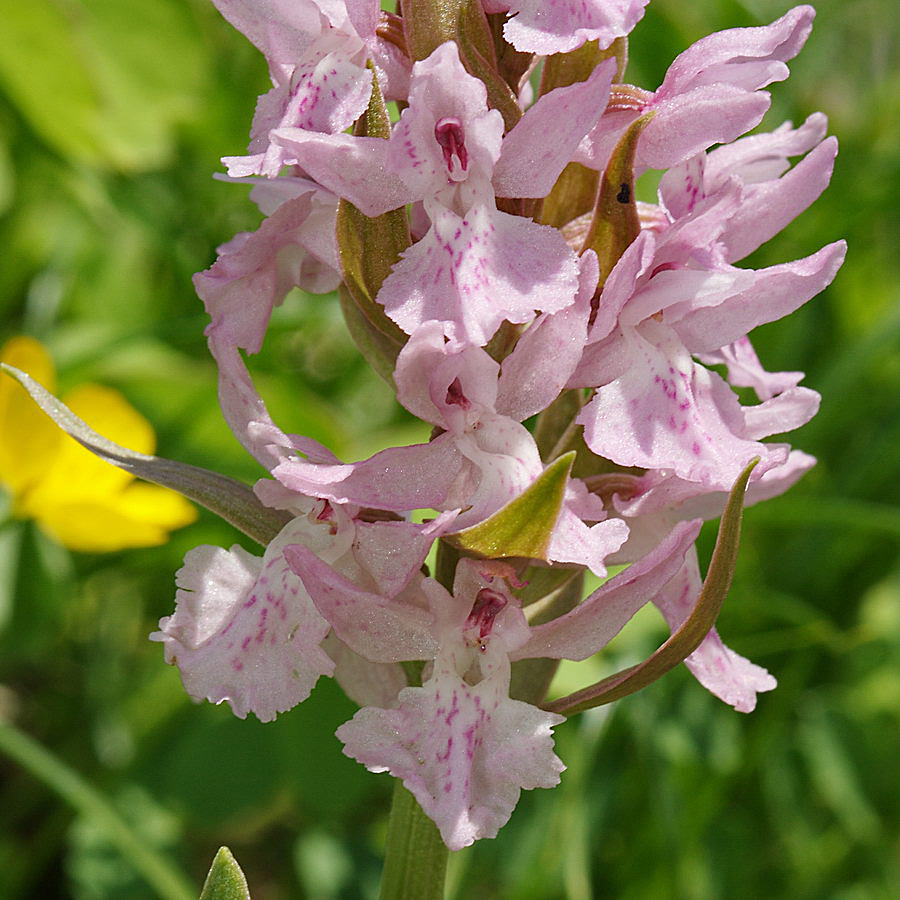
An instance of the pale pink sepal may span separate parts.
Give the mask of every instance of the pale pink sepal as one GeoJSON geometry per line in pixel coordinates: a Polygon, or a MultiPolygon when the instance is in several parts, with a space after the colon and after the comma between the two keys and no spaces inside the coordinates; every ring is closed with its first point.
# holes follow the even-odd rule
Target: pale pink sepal
{"type": "Polygon", "coordinates": [[[264,403],[255,388],[240,353],[230,334],[219,335],[214,328],[208,338],[208,345],[218,367],[219,400],[223,415],[230,428],[242,445],[265,469],[270,469],[290,453],[291,441],[273,422],[264,403]]]}
{"type": "Polygon", "coordinates": [[[504,36],[517,50],[545,55],[567,52],[581,46],[586,41],[598,41],[601,48],[606,48],[618,37],[627,35],[641,18],[648,0],[585,0],[576,4],[565,0],[512,0],[508,5],[510,17],[504,27],[504,36]]]}
{"type": "Polygon", "coordinates": [[[573,563],[585,566],[595,575],[601,578],[607,576],[606,560],[622,546],[628,535],[628,528],[624,522],[618,519],[606,520],[590,526],[565,505],[561,510],[552,534],[547,552],[547,558],[557,563],[573,563]]]}
{"type": "Polygon", "coordinates": [[[798,386],[789,389],[777,396],[754,406],[742,406],[745,423],[744,434],[748,439],[759,439],[776,434],[782,434],[800,427],[813,418],[818,411],[821,399],[818,393],[810,389],[798,386]]]}
{"type": "MultiPolygon", "coordinates": [[[[711,491],[696,482],[689,482],[672,475],[654,471],[635,479],[633,488],[626,495],[613,497],[613,508],[624,517],[631,527],[630,539],[624,550],[633,550],[632,541],[641,523],[647,522],[652,541],[658,538],[659,530],[670,526],[672,522],[697,518],[708,520],[722,516],[728,496],[727,490],[711,491]]],[[[746,492],[744,504],[746,508],[768,499],[779,496],[791,487],[816,464],[815,458],[799,450],[792,450],[783,464],[772,468],[756,479],[752,476],[746,492]]],[[[643,555],[644,550],[638,550],[627,556],[617,555],[615,562],[633,561],[643,555]]]]}
{"type": "Polygon", "coordinates": [[[697,358],[706,365],[724,365],[727,369],[729,383],[734,386],[753,388],[759,399],[764,401],[798,384],[804,376],[804,372],[790,371],[771,373],[763,368],[748,337],[745,336],[712,352],[697,354],[697,358]]]}
{"type": "Polygon", "coordinates": [[[660,201],[673,220],[687,215],[699,200],[720,190],[730,178],[736,178],[743,187],[741,204],[730,217],[719,239],[725,261],[731,262],[741,259],[780,231],[817,199],[830,181],[837,149],[836,138],[823,139],[827,121],[823,114],[813,114],[799,129],[792,129],[789,122],[769,134],[752,135],[716,149],[705,156],[700,154],[669,170],[662,178],[659,189],[660,201]],[[810,151],[807,157],[789,171],[788,158],[810,151]]]}
{"type": "Polygon", "coordinates": [[[559,175],[568,163],[581,140],[594,126],[606,107],[611,83],[616,71],[616,59],[608,59],[597,66],[587,80],[553,90],[539,98],[504,138],[500,155],[493,172],[493,186],[497,196],[540,198],[549,194],[559,175]]]}
{"type": "MultiPolygon", "coordinates": [[[[665,320],[671,323],[690,351],[696,353],[713,351],[742,337],[759,325],[778,320],[794,311],[830,284],[843,262],[847,248],[846,241],[837,241],[806,258],[756,271],[752,281],[745,289],[736,291],[731,296],[715,305],[690,309],[686,304],[683,316],[675,309],[665,315],[665,320]]],[[[737,273],[750,270],[732,270],[737,273]]]]}
{"type": "Polygon", "coordinates": [[[629,125],[644,113],[654,111],[655,115],[643,131],[637,147],[635,167],[639,173],[647,168],[667,169],[717,143],[728,143],[757,125],[769,107],[770,97],[761,88],[788,75],[787,61],[798,53],[809,34],[814,13],[810,6],[799,6],[768,26],[731,29],[707,36],[683,52],[671,65],[661,86],[654,94],[636,91],[633,108],[608,111],[580,147],[574,159],[602,171],[620,136],[629,125]]]}
{"type": "Polygon", "coordinates": [[[663,83],[657,93],[657,97],[669,97],[701,84],[727,83],[748,90],[755,90],[787,77],[788,71],[784,63],[797,55],[811,32],[815,11],[810,5],[800,5],[768,25],[724,30],[704,37],[679,55],[669,68],[663,83]]]}
{"type": "Polygon", "coordinates": [[[550,622],[532,627],[530,640],[511,654],[513,660],[537,657],[560,658],[582,660],[596,653],[609,642],[644,604],[655,599],[665,585],[679,570],[700,529],[701,520],[679,523],[658,546],[623,572],[609,580],[570,612],[550,622]]]}
{"type": "MultiPolygon", "coordinates": [[[[751,712],[755,708],[758,693],[773,690],[777,685],[777,680],[763,668],[756,665],[725,646],[714,627],[697,648],[683,662],[703,686],[726,703],[741,712],[751,712]]],[[[682,624],[698,601],[702,586],[696,552],[693,548],[689,553],[681,570],[664,588],[654,601],[664,616],[672,633],[682,624]]]]}
{"type": "Polygon", "coordinates": [[[325,135],[294,128],[280,128],[272,133],[272,141],[283,148],[285,162],[298,165],[312,178],[335,195],[347,199],[367,216],[374,217],[418,199],[387,166],[389,141],[379,138],[359,137],[343,134],[325,135]]]}
{"type": "Polygon", "coordinates": [[[193,276],[194,285],[211,318],[209,329],[216,329],[223,338],[253,354],[260,349],[273,307],[280,304],[289,290],[295,286],[315,292],[327,292],[335,289],[340,282],[339,265],[334,234],[337,199],[310,185],[304,193],[283,203],[265,220],[256,232],[240,234],[218,249],[218,259],[211,268],[193,276]]]}
{"type": "Polygon", "coordinates": [[[586,339],[591,298],[599,276],[599,269],[596,254],[590,249],[579,258],[579,290],[572,305],[557,313],[545,313],[533,322],[519,339],[513,351],[503,361],[497,388],[496,408],[499,413],[521,421],[547,408],[565,386],[582,357],[586,339]]]}
{"type": "Polygon", "coordinates": [[[462,473],[463,461],[451,435],[441,435],[429,443],[389,448],[361,462],[349,464],[325,465],[311,463],[299,458],[282,458],[272,470],[273,476],[291,490],[328,499],[334,502],[355,504],[400,512],[423,508],[443,508],[462,473]]]}
{"type": "Polygon", "coordinates": [[[837,139],[832,137],[826,139],[785,175],[778,179],[747,187],[741,207],[731,219],[722,237],[725,257],[729,262],[742,259],[784,228],[817,199],[829,184],[838,148],[837,139]]]}

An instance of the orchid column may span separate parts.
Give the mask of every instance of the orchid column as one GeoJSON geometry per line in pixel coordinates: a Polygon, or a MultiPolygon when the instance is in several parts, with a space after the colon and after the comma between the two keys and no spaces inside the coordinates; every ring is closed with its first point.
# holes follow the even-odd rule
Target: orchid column
{"type": "MultiPolygon", "coordinates": [[[[336,731],[347,755],[399,781],[383,896],[441,897],[445,853],[495,835],[510,817],[521,790],[556,785],[565,764],[554,754],[552,730],[566,716],[628,695],[683,661],[703,685],[737,710],[749,713],[776,679],[725,645],[713,627],[733,574],[742,504],[782,493],[815,463],[811,456],[764,438],[791,430],[815,415],[819,399],[796,372],[767,373],[747,337],[755,326],[786,316],[826,287],[844,259],[843,241],[796,261],[757,271],[735,265],[815,201],[828,182],[837,148],[822,114],[749,136],[770,106],[766,86],[783,79],[810,32],[814,10],[800,5],[772,24],[712,34],[680,54],[656,91],[625,83],[628,34],[643,15],[643,0],[592,0],[586,3],[408,0],[393,14],[366,0],[214,0],[221,13],[266,55],[274,87],[258,101],[247,155],[224,158],[231,181],[249,181],[264,218],[257,232],[236,235],[194,283],[211,319],[206,332],[218,369],[222,411],[238,439],[266,471],[251,493],[216,476],[128,458],[130,469],[184,491],[229,518],[261,544],[261,555],[204,546],[190,552],[177,576],[176,608],[155,633],[191,694],[268,721],[306,699],[320,676],[334,676],[361,710],[336,731]],[[350,335],[407,410],[432,427],[431,440],[347,464],[309,438],[284,432],[270,417],[243,358],[260,350],[273,309],[293,287],[324,294],[337,288],[350,335]],[[558,660],[583,660],[602,649],[647,602],[657,605],[673,634],[649,660],[565,697],[545,699],[558,660]],[[704,579],[693,547],[703,519],[723,517],[713,560],[704,579]],[[637,202],[634,182],[647,169],[664,170],[656,203],[637,202]],[[583,573],[606,577],[609,564],[628,566],[585,597],[583,573]],[[753,388],[759,403],[742,405],[732,387],[753,388]]],[[[58,411],[57,418],[97,452],[121,466],[124,457],[58,411]]]]}

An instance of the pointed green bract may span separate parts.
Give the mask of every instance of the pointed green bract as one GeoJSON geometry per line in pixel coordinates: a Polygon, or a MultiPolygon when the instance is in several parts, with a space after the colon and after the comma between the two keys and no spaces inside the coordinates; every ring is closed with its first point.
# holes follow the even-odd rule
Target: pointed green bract
{"type": "Polygon", "coordinates": [[[486,558],[524,557],[545,560],[551,537],[562,506],[566,484],[575,454],[569,453],[554,461],[530,487],[483,522],[462,531],[447,539],[467,553],[486,558]]]}
{"type": "Polygon", "coordinates": [[[227,847],[223,846],[217,852],[209,871],[200,896],[200,900],[250,900],[250,894],[246,879],[239,865],[231,852],[227,847]]]}
{"type": "Polygon", "coordinates": [[[98,434],[64,404],[27,374],[9,365],[0,363],[0,368],[20,383],[28,392],[37,405],[63,430],[87,449],[111,464],[147,481],[172,489],[208,509],[262,545],[267,545],[291,518],[285,511],[270,509],[262,504],[249,486],[221,474],[198,467],[130,450],[98,434]]]}
{"type": "Polygon", "coordinates": [[[565,715],[569,715],[611,702],[635,692],[657,680],[681,662],[697,648],[714,625],[731,584],[737,560],[744,495],[749,477],[759,460],[755,458],[741,473],[731,491],[721,520],[714,551],[699,599],[691,613],[676,632],[645,661],[622,671],[582,690],[545,705],[545,709],[565,715]]]}
{"type": "Polygon", "coordinates": [[[600,278],[594,295],[598,297],[606,279],[624,252],[640,232],[635,195],[634,159],[640,135],[655,113],[650,112],[635,121],[622,136],[612,154],[601,181],[590,229],[581,250],[593,249],[597,254],[600,265],[600,278]]]}

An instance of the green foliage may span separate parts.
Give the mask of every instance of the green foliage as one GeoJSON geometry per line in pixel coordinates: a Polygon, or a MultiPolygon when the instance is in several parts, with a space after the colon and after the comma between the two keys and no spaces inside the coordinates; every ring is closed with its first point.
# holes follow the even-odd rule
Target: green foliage
{"type": "MultiPolygon", "coordinates": [[[[736,576],[719,624],[727,643],[774,672],[780,684],[749,717],[737,714],[705,693],[682,668],[625,700],[573,718],[558,729],[559,753],[569,767],[558,790],[527,792],[501,836],[450,858],[451,897],[515,900],[698,900],[778,898],[877,900],[899,896],[897,742],[900,725],[900,569],[897,564],[900,415],[900,312],[896,284],[896,196],[900,178],[900,83],[895,16],[885,0],[821,0],[813,35],[785,84],[772,85],[773,103],[765,128],[824,109],[842,143],[832,186],[816,206],[741,265],[766,266],[805,255],[844,235],[851,245],[847,263],[831,288],[789,319],[761,328],[753,339],[767,369],[801,369],[824,398],[822,412],[789,440],[820,458],[818,466],[787,495],[746,510],[736,576]]],[[[206,321],[189,276],[213,262],[215,246],[260,221],[242,188],[212,181],[220,155],[243,153],[255,98],[268,85],[263,59],[202,0],[36,0],[4,4],[0,43],[0,338],[27,331],[51,346],[64,387],[89,379],[118,387],[157,426],[160,454],[251,482],[264,474],[231,437],[216,408],[215,375],[201,334],[206,321]]],[[[193,706],[148,634],[173,605],[173,575],[186,551],[200,543],[254,545],[206,513],[166,546],[102,557],[69,555],[26,522],[0,527],[0,713],[93,787],[150,848],[187,872],[198,892],[217,847],[229,843],[258,897],[349,900],[376,897],[391,784],[344,757],[332,732],[354,709],[327,680],[308,702],[268,725],[235,719],[226,707],[193,706]]],[[[348,459],[360,458],[393,443],[427,439],[362,361],[344,327],[337,299],[293,293],[276,312],[265,346],[251,365],[274,416],[287,430],[312,436],[348,459]]],[[[77,810],[21,764],[0,752],[0,894],[5,898],[151,898],[156,894],[98,829],[96,814],[77,810]]],[[[676,53],[710,30],[769,21],[786,10],[786,3],[653,0],[631,43],[628,79],[653,88],[676,53]]],[[[596,681],[649,655],[667,633],[650,610],[597,658],[577,664],[580,684],[596,681]]],[[[637,184],[638,198],[653,199],[651,178],[637,184]]],[[[704,532],[707,557],[716,531],[704,532]]]]}

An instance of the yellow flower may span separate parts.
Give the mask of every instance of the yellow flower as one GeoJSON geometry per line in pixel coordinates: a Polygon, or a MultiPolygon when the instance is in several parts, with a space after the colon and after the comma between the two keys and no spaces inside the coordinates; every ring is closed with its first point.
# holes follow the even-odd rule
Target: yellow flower
{"type": "MultiPolygon", "coordinates": [[[[35,519],[41,527],[70,549],[89,552],[105,552],[164,543],[170,531],[196,519],[196,508],[174,491],[135,480],[134,476],[101,460],[59,429],[33,402],[23,388],[11,378],[0,374],[0,483],[11,493],[13,516],[35,519]]],[[[115,390],[90,383],[73,388],[63,399],[68,407],[98,432],[119,443],[145,453],[154,453],[155,435],[151,425],[115,390]]],[[[55,372],[51,358],[41,344],[26,336],[10,339],[0,351],[0,360],[28,373],[50,391],[55,392],[55,372]]]]}

